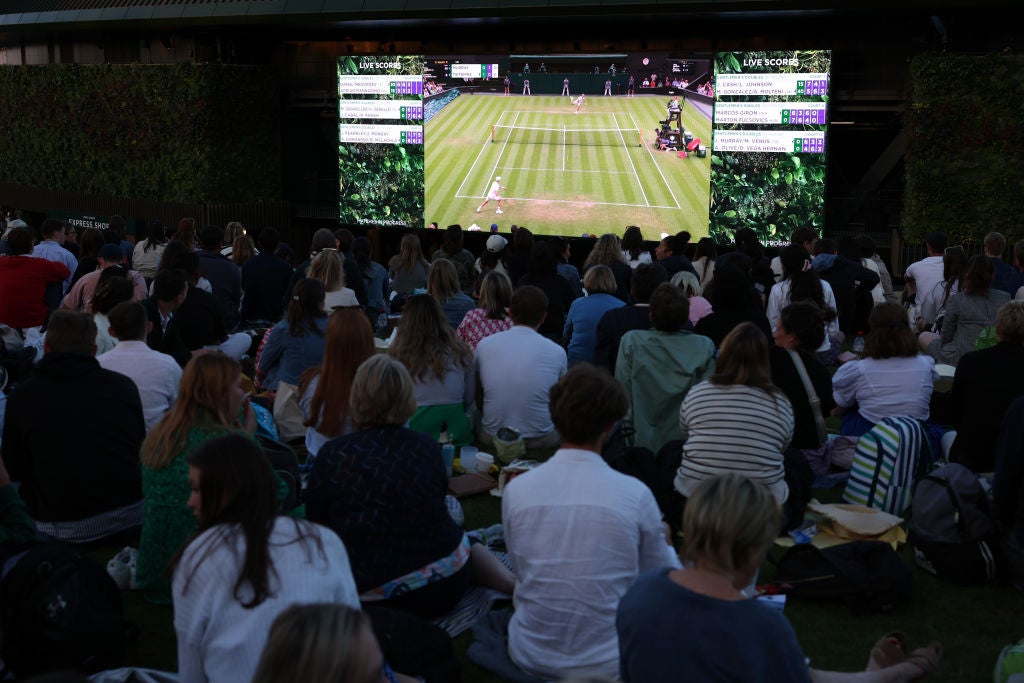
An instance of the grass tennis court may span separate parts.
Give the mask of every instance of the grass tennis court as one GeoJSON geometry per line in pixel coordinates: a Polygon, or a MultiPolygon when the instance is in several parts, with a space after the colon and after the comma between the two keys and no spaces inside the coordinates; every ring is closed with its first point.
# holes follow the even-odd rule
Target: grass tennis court
{"type": "MultiPolygon", "coordinates": [[[[681,158],[674,152],[657,150],[654,145],[655,131],[666,114],[666,96],[590,97],[578,115],[568,97],[535,96],[460,95],[425,125],[426,188],[425,219],[443,224],[459,223],[465,228],[475,223],[485,230],[494,222],[504,231],[514,224],[528,227],[537,234],[621,233],[625,225],[639,225],[648,239],[657,240],[662,232],[688,231],[696,238],[707,234],[710,156],[681,158]],[[503,215],[496,215],[496,202],[490,202],[479,215],[476,211],[496,176],[501,176],[505,201],[503,215]]],[[[711,121],[691,106],[683,106],[682,126],[708,145],[711,135],[711,121]]]]}

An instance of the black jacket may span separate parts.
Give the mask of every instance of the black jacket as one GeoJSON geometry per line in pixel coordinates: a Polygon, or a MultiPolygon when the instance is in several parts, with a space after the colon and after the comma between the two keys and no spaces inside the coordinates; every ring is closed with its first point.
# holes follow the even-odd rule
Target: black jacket
{"type": "Polygon", "coordinates": [[[281,320],[285,306],[285,297],[294,271],[286,261],[273,254],[263,252],[251,258],[243,265],[241,277],[244,294],[241,317],[243,322],[265,321],[275,323],[281,320]]]}
{"type": "Polygon", "coordinates": [[[139,451],[145,432],[142,404],[135,383],[125,375],[101,368],[95,358],[81,354],[50,352],[38,363],[29,378],[15,387],[9,396],[2,442],[3,458],[13,481],[22,482],[19,492],[33,518],[42,521],[70,521],[79,520],[134,503],[142,498],[139,451]]]}
{"type": "Polygon", "coordinates": [[[191,351],[186,345],[181,330],[181,322],[177,315],[172,316],[165,331],[161,325],[161,320],[158,307],[155,298],[150,297],[142,302],[147,314],[148,319],[152,326],[151,330],[146,340],[148,347],[171,356],[183,367],[191,358],[191,351]]]}
{"type": "Polygon", "coordinates": [[[241,287],[241,271],[233,262],[218,251],[200,251],[196,253],[199,258],[200,271],[212,286],[212,293],[220,308],[221,315],[225,326],[227,330],[234,330],[240,321],[241,287]]]}

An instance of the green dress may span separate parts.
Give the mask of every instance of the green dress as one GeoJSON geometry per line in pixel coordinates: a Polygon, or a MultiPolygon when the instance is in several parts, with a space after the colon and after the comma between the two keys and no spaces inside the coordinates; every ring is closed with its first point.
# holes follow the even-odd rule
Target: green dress
{"type": "Polygon", "coordinates": [[[142,465],[142,487],[144,499],[143,523],[136,567],[136,583],[146,600],[159,604],[171,604],[170,576],[167,572],[168,565],[176,553],[198,528],[197,520],[186,505],[191,492],[189,487],[187,457],[205,441],[234,433],[245,433],[244,431],[198,426],[190,429],[184,446],[165,468],[155,468],[142,465]]]}

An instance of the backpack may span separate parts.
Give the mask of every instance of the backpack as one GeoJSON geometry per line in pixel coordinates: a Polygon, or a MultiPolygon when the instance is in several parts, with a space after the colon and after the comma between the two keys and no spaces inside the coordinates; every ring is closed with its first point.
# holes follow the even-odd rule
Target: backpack
{"type": "Polygon", "coordinates": [[[921,422],[910,417],[886,417],[858,439],[847,484],[843,494],[843,501],[883,510],[901,517],[910,505],[915,483],[924,475],[931,463],[932,457],[925,430],[921,422]]]}
{"type": "Polygon", "coordinates": [[[67,545],[47,542],[39,544],[8,560],[8,568],[0,583],[0,625],[2,629],[0,653],[7,668],[20,679],[45,671],[72,669],[85,673],[92,673],[121,666],[130,626],[125,622],[119,588],[102,565],[67,545]]]}
{"type": "Polygon", "coordinates": [[[936,576],[949,579],[960,585],[981,583],[996,577],[1001,555],[996,526],[989,499],[978,478],[969,468],[956,463],[949,463],[928,474],[919,482],[912,505],[908,538],[913,548],[916,563],[923,569],[936,576]]]}
{"type": "Polygon", "coordinates": [[[794,597],[826,601],[835,600],[845,602],[854,614],[888,613],[901,601],[909,598],[911,587],[911,569],[899,557],[888,543],[873,541],[853,541],[823,549],[807,544],[793,546],[778,560],[775,582],[783,585],[785,593],[794,597]]]}

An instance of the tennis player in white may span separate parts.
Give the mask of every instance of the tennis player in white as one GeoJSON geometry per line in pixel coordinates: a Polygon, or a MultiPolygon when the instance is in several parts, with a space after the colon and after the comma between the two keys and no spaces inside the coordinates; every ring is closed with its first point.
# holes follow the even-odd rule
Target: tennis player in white
{"type": "Polygon", "coordinates": [[[585,94],[581,93],[578,97],[572,100],[572,104],[576,104],[576,109],[574,113],[577,114],[579,113],[581,108],[586,100],[585,94]]]}
{"type": "Polygon", "coordinates": [[[497,176],[491,185],[490,189],[485,199],[475,212],[480,213],[489,201],[494,200],[498,203],[496,214],[502,214],[503,212],[501,207],[503,199],[500,195],[500,191],[507,188],[500,184],[501,177],[497,176]]]}

